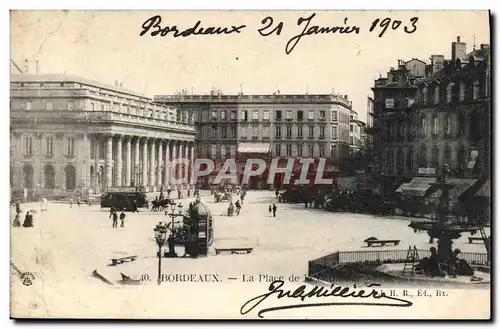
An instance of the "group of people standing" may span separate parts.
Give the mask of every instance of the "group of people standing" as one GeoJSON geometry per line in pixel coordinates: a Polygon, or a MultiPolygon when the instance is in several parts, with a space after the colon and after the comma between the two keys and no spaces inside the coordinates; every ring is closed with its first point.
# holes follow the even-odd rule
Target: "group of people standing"
{"type": "MultiPolygon", "coordinates": [[[[117,210],[113,207],[111,207],[110,212],[110,214],[109,218],[112,218],[112,226],[113,228],[117,228],[118,226],[118,217],[117,210]]],[[[121,222],[120,227],[123,228],[124,228],[124,223],[126,216],[124,211],[122,210],[119,216],[119,218],[121,222]]]]}
{"type": "MultiPolygon", "coordinates": [[[[22,227],[33,227],[34,218],[32,213],[31,211],[27,211],[25,217],[22,227]]],[[[20,227],[21,225],[20,219],[20,215],[22,211],[19,202],[16,202],[16,213],[15,218],[13,224],[14,227],[20,227]]]]}

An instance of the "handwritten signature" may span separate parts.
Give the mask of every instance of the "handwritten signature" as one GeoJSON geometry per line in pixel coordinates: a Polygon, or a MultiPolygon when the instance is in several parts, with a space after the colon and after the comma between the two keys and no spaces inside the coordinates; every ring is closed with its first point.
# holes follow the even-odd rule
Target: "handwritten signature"
{"type": "Polygon", "coordinates": [[[276,280],[269,284],[269,292],[263,294],[252,298],[246,302],[241,306],[240,313],[243,315],[247,314],[253,310],[265,300],[272,296],[278,299],[286,298],[293,299],[298,299],[302,302],[309,298],[316,298],[325,299],[334,297],[349,298],[359,298],[367,301],[361,302],[350,302],[330,301],[310,303],[300,303],[270,307],[260,309],[257,314],[261,319],[265,313],[298,308],[319,307],[340,306],[344,305],[363,306],[409,307],[414,304],[409,301],[387,295],[383,292],[372,288],[374,287],[380,287],[380,284],[372,283],[366,287],[373,289],[369,291],[353,289],[332,284],[329,288],[315,286],[308,291],[307,285],[302,285],[294,290],[283,289],[284,281],[280,280],[276,280]],[[390,300],[395,302],[390,303],[381,301],[390,300]]]}

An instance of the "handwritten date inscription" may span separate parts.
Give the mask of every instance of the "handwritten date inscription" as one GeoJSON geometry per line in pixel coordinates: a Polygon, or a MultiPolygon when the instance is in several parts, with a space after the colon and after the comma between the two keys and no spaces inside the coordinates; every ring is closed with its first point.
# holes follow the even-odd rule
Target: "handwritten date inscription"
{"type": "MultiPolygon", "coordinates": [[[[143,36],[148,34],[154,37],[158,36],[163,37],[171,35],[175,38],[182,37],[187,37],[197,35],[220,35],[241,34],[247,25],[231,25],[231,27],[222,27],[218,26],[202,27],[201,21],[197,21],[195,25],[186,29],[179,28],[175,25],[169,26],[162,26],[162,16],[156,15],[146,20],[142,25],[142,30],[139,35],[143,36]]],[[[306,17],[300,17],[297,21],[297,26],[303,30],[289,39],[286,44],[284,52],[288,55],[293,51],[301,39],[306,36],[312,36],[320,34],[360,34],[362,29],[358,26],[348,24],[348,18],[346,17],[341,25],[321,26],[313,24],[313,20],[316,16],[316,12],[306,17]]],[[[412,17],[408,21],[394,20],[389,17],[375,19],[371,23],[368,32],[377,34],[379,38],[383,37],[390,30],[394,31],[399,30],[407,34],[411,34],[417,31],[418,17],[412,17]]],[[[260,35],[265,38],[273,35],[280,36],[285,27],[283,21],[278,22],[271,16],[267,16],[261,22],[261,27],[257,30],[260,35]]]]}

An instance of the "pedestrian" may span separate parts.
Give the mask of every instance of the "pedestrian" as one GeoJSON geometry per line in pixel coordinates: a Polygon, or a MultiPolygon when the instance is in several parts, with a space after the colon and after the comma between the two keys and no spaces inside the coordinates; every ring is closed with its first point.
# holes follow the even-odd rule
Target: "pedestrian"
{"type": "Polygon", "coordinates": [[[114,211],[112,215],[113,222],[112,226],[113,228],[117,228],[117,224],[118,216],[116,211],[114,211]]]}
{"type": "Polygon", "coordinates": [[[31,211],[27,211],[23,225],[23,227],[33,227],[33,217],[30,212],[31,211]]]}
{"type": "Polygon", "coordinates": [[[20,227],[21,225],[21,223],[19,219],[19,214],[16,214],[15,217],[13,224],[14,227],[20,227]]]}
{"type": "Polygon", "coordinates": [[[137,200],[134,200],[133,203],[133,213],[138,213],[139,211],[138,212],[137,200]]]}
{"type": "Polygon", "coordinates": [[[273,215],[273,217],[276,217],[277,206],[273,203],[272,209],[273,215]]]}
{"type": "Polygon", "coordinates": [[[123,210],[122,211],[120,215],[121,224],[120,227],[123,228],[124,228],[124,221],[126,216],[123,210]]]}
{"type": "Polygon", "coordinates": [[[77,202],[76,200],[78,207],[80,207],[80,202],[81,204],[80,199],[80,198],[78,195],[77,200],[77,202]]]}
{"type": "Polygon", "coordinates": [[[73,202],[73,198],[72,196],[69,198],[70,208],[72,208],[73,202]]]}

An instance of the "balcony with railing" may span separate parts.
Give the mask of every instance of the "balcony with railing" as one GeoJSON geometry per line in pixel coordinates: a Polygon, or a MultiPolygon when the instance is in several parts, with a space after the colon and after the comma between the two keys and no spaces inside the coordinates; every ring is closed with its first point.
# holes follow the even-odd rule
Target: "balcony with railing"
{"type": "Polygon", "coordinates": [[[180,121],[170,121],[162,119],[135,115],[110,111],[81,111],[71,110],[61,111],[35,110],[19,110],[11,111],[11,120],[16,121],[21,121],[26,120],[42,122],[66,123],[81,122],[90,123],[103,122],[149,126],[159,128],[185,131],[195,133],[195,128],[194,124],[180,121]]]}

